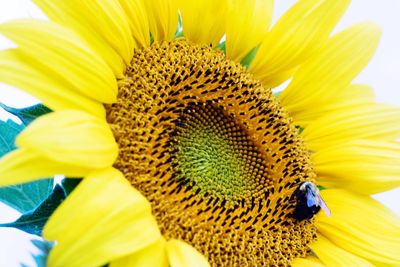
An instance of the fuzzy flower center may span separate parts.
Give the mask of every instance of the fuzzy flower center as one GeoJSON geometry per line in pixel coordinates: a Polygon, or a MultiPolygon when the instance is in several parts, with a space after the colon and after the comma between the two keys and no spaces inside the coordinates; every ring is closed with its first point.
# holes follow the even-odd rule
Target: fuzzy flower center
{"type": "Polygon", "coordinates": [[[316,231],[312,220],[297,221],[292,215],[295,207],[291,197],[295,189],[304,181],[313,181],[315,175],[310,165],[308,152],[286,112],[281,108],[269,89],[265,88],[240,65],[226,59],[223,54],[207,46],[196,45],[182,40],[158,44],[136,51],[123,79],[119,81],[118,102],[107,107],[107,120],[113,130],[120,149],[120,153],[115,165],[135,187],[145,195],[151,204],[162,233],[167,238],[179,238],[191,244],[206,256],[212,266],[273,266],[288,265],[296,257],[305,257],[309,251],[307,244],[316,238],[316,231]]]}

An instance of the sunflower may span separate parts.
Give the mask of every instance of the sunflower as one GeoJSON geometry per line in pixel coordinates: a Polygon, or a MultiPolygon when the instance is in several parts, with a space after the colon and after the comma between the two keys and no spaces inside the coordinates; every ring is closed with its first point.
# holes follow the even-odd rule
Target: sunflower
{"type": "Polygon", "coordinates": [[[33,0],[47,15],[51,21],[22,20],[1,24],[0,32],[17,44],[18,48],[2,51],[0,55],[0,80],[29,92],[54,111],[35,120],[17,138],[18,149],[4,156],[0,163],[0,185],[8,185],[35,180],[61,173],[69,177],[84,177],[82,181],[52,215],[43,231],[44,238],[57,243],[48,256],[48,266],[210,266],[345,266],[400,265],[400,234],[399,219],[369,195],[400,186],[400,145],[395,141],[400,135],[400,109],[376,103],[371,89],[367,85],[351,84],[354,78],[370,60],[378,44],[380,30],[373,23],[363,22],[336,34],[330,34],[349,4],[349,0],[300,0],[271,27],[273,0],[226,1],[142,0],[33,0]],[[292,197],[304,182],[318,185],[322,196],[332,213],[331,218],[322,213],[302,219],[292,216],[300,203],[292,197]],[[280,93],[271,90],[290,78],[290,84],[280,93]]]}

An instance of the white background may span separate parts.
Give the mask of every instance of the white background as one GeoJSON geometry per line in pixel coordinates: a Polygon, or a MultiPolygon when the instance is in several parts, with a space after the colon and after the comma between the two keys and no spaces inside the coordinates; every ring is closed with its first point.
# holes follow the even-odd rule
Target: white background
{"type": "MultiPolygon", "coordinates": [[[[383,31],[382,39],[376,55],[364,71],[356,78],[355,82],[369,84],[375,89],[378,101],[396,105],[400,105],[400,32],[399,28],[400,22],[400,0],[353,0],[351,5],[344,17],[339,24],[336,31],[341,30],[354,23],[365,20],[369,20],[377,22],[381,27],[383,31]]],[[[17,230],[0,228],[0,267],[20,266],[19,262],[23,262],[29,265],[33,264],[28,252],[36,250],[29,244],[29,236],[17,230]]],[[[17,18],[46,18],[29,0],[0,0],[0,23],[9,20],[17,18]]],[[[21,107],[35,104],[37,100],[15,89],[0,83],[0,101],[8,105],[16,107],[21,107]]],[[[374,196],[400,216],[400,188],[381,194],[374,196]]],[[[21,215],[18,212],[0,203],[0,223],[13,221],[21,215]]],[[[297,1],[293,0],[276,0],[276,5],[275,20],[291,5],[297,1]]],[[[13,46],[11,42],[0,36],[0,50],[13,46]]],[[[11,116],[0,110],[0,119],[4,119],[11,116]]]]}

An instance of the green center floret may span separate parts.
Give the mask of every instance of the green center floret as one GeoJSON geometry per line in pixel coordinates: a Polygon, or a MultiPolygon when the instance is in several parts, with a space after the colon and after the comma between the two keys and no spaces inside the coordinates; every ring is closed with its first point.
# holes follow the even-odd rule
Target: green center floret
{"type": "Polygon", "coordinates": [[[200,104],[195,107],[186,108],[177,124],[178,128],[175,138],[175,156],[177,179],[182,180],[189,181],[195,184],[194,189],[200,188],[203,194],[207,193],[220,199],[235,202],[240,199],[245,195],[251,195],[251,192],[257,188],[255,177],[260,170],[255,165],[258,153],[254,152],[255,148],[248,139],[246,133],[233,122],[233,118],[230,118],[224,114],[223,110],[216,108],[211,105],[200,104]]]}
{"type": "Polygon", "coordinates": [[[200,187],[212,192],[226,196],[233,197],[238,194],[242,194],[246,187],[244,179],[245,175],[242,164],[242,159],[239,159],[234,147],[211,129],[207,128],[202,129],[192,129],[185,137],[184,135],[180,141],[181,150],[176,155],[176,159],[180,162],[179,167],[183,176],[191,178],[200,187]]]}

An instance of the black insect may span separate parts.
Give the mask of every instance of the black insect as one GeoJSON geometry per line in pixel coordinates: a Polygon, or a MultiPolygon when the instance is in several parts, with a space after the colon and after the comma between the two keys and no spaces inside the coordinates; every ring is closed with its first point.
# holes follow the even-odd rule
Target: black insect
{"type": "Polygon", "coordinates": [[[292,197],[295,201],[296,205],[293,215],[294,218],[300,221],[312,218],[321,208],[326,214],[329,218],[331,216],[331,212],[322,198],[319,193],[319,191],[315,184],[308,182],[303,182],[293,193],[292,197]]]}

